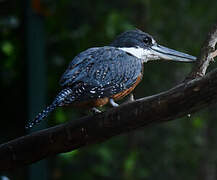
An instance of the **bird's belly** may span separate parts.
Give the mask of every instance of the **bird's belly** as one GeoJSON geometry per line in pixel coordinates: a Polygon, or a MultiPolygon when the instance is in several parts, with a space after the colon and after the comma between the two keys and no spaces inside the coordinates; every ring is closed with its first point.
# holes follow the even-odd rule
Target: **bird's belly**
{"type": "Polygon", "coordinates": [[[85,108],[100,107],[106,105],[109,101],[110,98],[114,99],[115,100],[119,100],[124,97],[131,93],[134,89],[140,82],[142,78],[142,73],[137,79],[136,81],[130,88],[123,91],[117,94],[115,94],[110,97],[107,97],[96,99],[86,101],[76,102],[75,102],[71,105],[76,108],[85,108]]]}
{"type": "Polygon", "coordinates": [[[142,79],[142,75],[140,75],[137,79],[136,81],[130,88],[123,91],[119,93],[112,96],[111,98],[115,99],[113,100],[118,100],[126,96],[132,92],[135,88],[141,81],[142,79]]]}
{"type": "Polygon", "coordinates": [[[72,107],[73,106],[77,108],[86,108],[99,107],[103,106],[109,102],[109,98],[107,97],[103,98],[102,98],[91,100],[81,102],[77,102],[73,103],[72,107]]]}

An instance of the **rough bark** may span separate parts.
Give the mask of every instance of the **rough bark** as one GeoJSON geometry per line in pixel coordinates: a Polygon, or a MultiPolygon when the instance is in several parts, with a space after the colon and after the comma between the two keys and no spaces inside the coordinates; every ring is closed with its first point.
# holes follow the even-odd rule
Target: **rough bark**
{"type": "Polygon", "coordinates": [[[217,49],[215,52],[215,48],[217,41],[217,21],[213,26],[208,34],[206,39],[201,49],[201,51],[196,63],[191,72],[188,76],[187,75],[186,81],[190,79],[192,79],[204,76],[209,65],[211,61],[214,61],[214,57],[216,57],[217,55],[217,49]]]}
{"type": "Polygon", "coordinates": [[[175,87],[169,90],[156,95],[140,99],[130,103],[122,105],[120,107],[111,109],[106,112],[91,116],[81,118],[77,120],[73,120],[67,123],[54,127],[36,132],[26,136],[21,137],[4,144],[0,145],[0,170],[7,170],[23,166],[40,160],[51,155],[69,151],[91,144],[104,141],[111,137],[136,129],[141,128],[149,124],[163,122],[176,119],[199,110],[217,102],[217,69],[210,73],[204,76],[209,63],[215,55],[214,48],[217,41],[217,23],[211,31],[203,47],[199,58],[192,72],[188,77],[186,81],[175,87]]]}

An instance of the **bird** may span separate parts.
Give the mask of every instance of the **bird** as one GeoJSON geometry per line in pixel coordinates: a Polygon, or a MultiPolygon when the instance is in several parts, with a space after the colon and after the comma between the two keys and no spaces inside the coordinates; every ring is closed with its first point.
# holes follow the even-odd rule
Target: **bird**
{"type": "Polygon", "coordinates": [[[90,48],[80,53],[69,63],[68,67],[60,79],[59,83],[61,87],[60,91],[54,99],[52,103],[48,106],[32,120],[27,123],[26,128],[31,128],[36,124],[37,124],[47,117],[49,113],[59,107],[72,105],[70,106],[80,108],[86,107],[95,111],[96,112],[100,112],[97,108],[105,105],[109,103],[114,107],[119,106],[116,102],[132,92],[137,85],[141,82],[143,75],[143,69],[144,63],[151,61],[164,60],[182,62],[196,62],[196,57],[159,45],[152,36],[138,29],[125,31],[121,34],[108,46],[90,48]]]}

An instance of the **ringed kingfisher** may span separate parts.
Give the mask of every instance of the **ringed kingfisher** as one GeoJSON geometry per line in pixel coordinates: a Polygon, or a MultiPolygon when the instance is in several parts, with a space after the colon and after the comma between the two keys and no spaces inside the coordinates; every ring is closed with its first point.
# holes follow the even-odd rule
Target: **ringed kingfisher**
{"type": "Polygon", "coordinates": [[[192,62],[196,61],[196,57],[180,52],[168,48],[157,44],[152,36],[138,29],[127,31],[119,35],[109,46],[89,48],[76,56],[70,63],[60,80],[60,85],[62,89],[51,104],[26,125],[26,128],[30,128],[48,116],[49,113],[53,111],[57,107],[71,105],[75,107],[87,107],[95,109],[97,111],[96,107],[102,106],[108,103],[115,107],[119,105],[115,101],[120,99],[131,93],[141,80],[143,75],[143,63],[153,60],[163,60],[183,62],[192,62]]]}

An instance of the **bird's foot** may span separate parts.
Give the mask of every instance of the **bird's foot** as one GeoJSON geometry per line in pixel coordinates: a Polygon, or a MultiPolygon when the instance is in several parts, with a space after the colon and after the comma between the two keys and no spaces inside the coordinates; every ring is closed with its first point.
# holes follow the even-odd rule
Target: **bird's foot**
{"type": "Polygon", "coordinates": [[[132,102],[135,101],[134,95],[132,94],[131,93],[128,99],[128,102],[132,102]]]}
{"type": "Polygon", "coordinates": [[[130,95],[127,99],[123,104],[125,104],[135,101],[134,95],[132,94],[130,94],[130,95]]]}
{"type": "Polygon", "coordinates": [[[93,114],[97,114],[101,113],[101,111],[95,107],[94,106],[91,110],[91,111],[93,114]]]}
{"type": "Polygon", "coordinates": [[[115,100],[111,98],[109,101],[110,105],[113,107],[118,107],[120,105],[118,104],[114,101],[115,100]]]}

